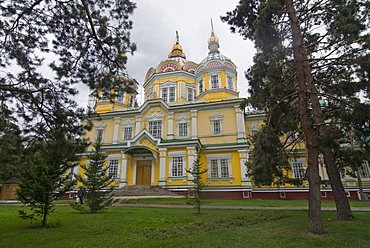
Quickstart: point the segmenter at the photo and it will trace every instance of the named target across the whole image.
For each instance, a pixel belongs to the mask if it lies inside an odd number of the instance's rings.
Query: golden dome
[[[212,26],[211,36],[208,40],[208,48],[210,51],[209,50],[210,55],[212,53],[219,53],[218,48],[220,47],[219,44],[219,40],[217,36],[216,36],[214,32],[212,18],[211,21],[211,28]]]
[[[186,57],[186,56],[181,45],[179,43],[179,36],[177,30],[176,32],[176,42],[168,56],[168,58],[177,57],[187,58]]]

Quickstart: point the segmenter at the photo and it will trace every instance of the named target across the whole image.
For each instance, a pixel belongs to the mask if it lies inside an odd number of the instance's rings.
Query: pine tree
[[[58,142],[48,141],[50,142],[42,141],[40,142],[36,142],[27,149],[22,160],[24,161],[19,171],[18,177],[21,182],[20,182],[16,192],[18,198],[26,207],[30,207],[31,213],[24,211],[20,211],[20,217],[26,219],[36,220],[41,216],[41,223],[42,227],[47,226],[47,221],[49,214],[55,211],[53,201],[57,199],[73,186],[73,182],[70,181],[67,175],[67,171],[74,167],[76,158],[73,152],[78,152],[75,150],[68,150],[73,155],[62,154],[60,150],[64,150]]]
[[[193,178],[193,182],[194,186],[188,190],[187,204],[193,206],[195,210],[196,208],[197,213],[201,213],[201,206],[205,204],[206,203],[203,199],[203,191],[202,193],[203,188],[207,186],[203,179],[203,174],[207,172],[209,170],[207,169],[202,169],[202,165],[199,160],[199,150],[197,150],[196,156],[191,169],[186,171],[191,174]]]
[[[71,98],[77,94],[76,85],[82,82],[97,94],[99,89],[110,92],[110,89],[119,89],[124,91],[128,88],[118,87],[122,82],[112,82],[111,78],[116,71],[118,65],[123,64],[127,58],[123,53],[135,51],[135,44],[130,43],[130,30],[133,24],[130,17],[137,5],[129,0],[63,1],[45,1],[37,0],[33,1],[13,0],[0,2],[0,67],[2,72],[0,76],[0,102],[12,107],[18,118],[23,124],[21,129],[29,135],[40,137],[51,131],[50,126],[54,125],[54,119],[53,112],[55,105],[52,100],[59,101],[61,105],[71,104]],[[66,122],[66,124],[81,123],[79,119],[82,110],[76,106],[72,109],[75,114],[74,120]]]
[[[344,191],[336,165],[332,147],[322,145],[330,143],[331,127],[338,124],[345,125],[343,117],[354,110],[358,104],[358,92],[369,92],[369,85],[366,81],[368,69],[368,64],[363,60],[369,56],[368,30],[366,26],[369,19],[366,1],[359,0],[353,1],[312,1],[294,2],[290,0],[282,1],[272,0],[268,1],[242,0],[233,12],[229,12],[223,19],[233,26],[231,31],[237,31],[245,37],[253,40],[260,53],[255,56],[256,63],[248,73],[249,77],[253,78],[252,85],[252,94],[258,94],[252,100],[261,99],[262,103],[252,102],[256,106],[264,105],[268,111],[273,110],[274,106],[290,102],[293,110],[297,112],[305,139],[307,148],[309,166],[310,184],[318,181],[316,156],[318,145],[323,154],[331,184],[335,197],[338,214],[338,219],[347,219],[352,217],[350,207]],[[281,95],[279,91],[291,83],[295,92],[282,98],[274,95]],[[315,192],[316,196],[311,202],[319,202],[319,193],[316,186]],[[324,98],[328,104],[324,106],[320,105],[319,97]],[[320,229],[317,224],[311,224],[313,232]],[[280,58],[276,63],[269,63],[269,59]],[[267,95],[265,88],[275,90]],[[263,74],[268,74],[267,80],[263,81]],[[280,70],[269,70],[280,66]],[[266,65],[264,71],[260,64]],[[366,108],[364,101],[361,106]],[[349,124],[354,123],[353,119]]]
[[[93,146],[94,150],[87,156],[90,161],[89,165],[85,164],[81,164],[80,167],[84,170],[84,174],[80,174],[76,175],[77,181],[83,185],[80,188],[83,192],[86,198],[86,199],[83,205],[71,205],[76,209],[84,213],[94,214],[103,210],[117,201],[115,201],[113,191],[114,187],[110,185],[114,182],[113,175],[108,173],[109,171],[109,167],[105,166],[106,162],[107,155],[102,149],[102,144],[99,138]]]
[[[19,160],[22,153],[23,147],[24,138],[22,137],[20,129],[16,120],[13,116],[11,111],[9,110],[7,106],[0,103],[0,184],[5,181],[11,178],[16,177],[16,172],[19,168],[20,160]]]

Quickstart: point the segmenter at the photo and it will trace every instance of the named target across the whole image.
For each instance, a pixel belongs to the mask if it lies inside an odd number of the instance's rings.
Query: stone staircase
[[[133,185],[131,186],[125,186],[121,188],[115,190],[114,193],[115,197],[136,196],[149,196],[153,197],[157,196],[164,197],[162,196],[173,197],[180,197],[179,195],[173,192],[171,192],[159,186],[145,185]]]

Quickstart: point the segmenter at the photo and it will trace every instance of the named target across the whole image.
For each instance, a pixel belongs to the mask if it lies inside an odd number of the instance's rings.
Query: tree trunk
[[[310,117],[309,104],[307,88],[308,84],[313,81],[312,78],[311,70],[307,61],[307,54],[300,31],[298,20],[292,0],[285,0],[288,15],[290,20],[290,24],[292,32],[293,43],[294,61],[297,73],[298,95],[299,104],[298,109],[305,138],[307,155],[308,160],[309,192],[308,231],[317,234],[322,234],[323,230],[321,212],[321,205],[320,182],[318,163],[318,149],[315,131]]]
[[[350,205],[343,186],[341,179],[341,177],[336,165],[336,160],[332,150],[330,147],[323,147],[323,155],[332,190],[333,192],[336,205],[337,212],[337,216],[338,220],[342,220],[353,219]],[[325,123],[325,119],[320,105],[317,93],[318,93],[313,81],[308,83],[308,89],[310,92],[310,100],[315,123],[319,125],[319,135],[325,136],[330,131],[327,127]]]

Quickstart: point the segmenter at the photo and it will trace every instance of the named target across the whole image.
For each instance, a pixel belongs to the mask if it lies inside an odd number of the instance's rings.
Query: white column
[[[167,148],[160,148],[158,149],[160,154],[159,155],[160,159],[159,160],[159,186],[165,186],[166,182],[166,172],[167,152]]]
[[[193,139],[197,139],[197,131],[198,133],[197,128],[197,112],[199,111],[195,110],[191,110],[191,117],[192,129],[191,138]]]
[[[135,137],[141,130],[141,128],[142,116],[135,116],[136,118],[136,122],[135,133]]]
[[[239,154],[240,163],[240,167],[241,177],[242,185],[247,186],[251,186],[251,184],[249,176],[247,176],[248,172],[248,169],[246,164],[248,157],[248,151],[246,150],[238,150]]]
[[[195,159],[196,151],[195,147],[187,147],[187,152],[188,156],[187,157],[188,161],[187,170],[190,170],[193,166],[194,161]],[[194,178],[192,174],[188,173],[188,182],[191,181],[193,181]]]
[[[167,133],[168,131],[167,138],[171,140],[174,139],[174,112],[168,112],[168,128]]]
[[[120,171],[120,182],[119,187],[123,187],[127,185],[127,155],[122,152],[121,168]]]
[[[244,120],[243,113],[239,106],[234,106],[236,115],[237,128],[238,138],[238,143],[244,143],[247,141],[246,139],[245,124]]]
[[[120,117],[115,117],[114,120],[114,129],[113,140],[113,144],[117,144],[118,142],[119,129],[120,121]]]

